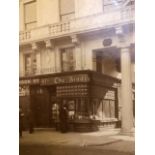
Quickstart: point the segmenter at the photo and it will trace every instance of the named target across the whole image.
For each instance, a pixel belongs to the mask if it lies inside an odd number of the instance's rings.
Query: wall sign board
[[[89,82],[90,80],[89,76],[86,74],[74,74],[74,75],[58,76],[54,77],[38,78],[28,79],[24,79],[20,80],[19,84],[22,85],[31,85],[35,84],[44,85],[50,85],[61,84],[74,83],[85,82]]]

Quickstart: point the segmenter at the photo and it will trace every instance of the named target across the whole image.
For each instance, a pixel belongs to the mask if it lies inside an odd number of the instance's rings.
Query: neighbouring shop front
[[[76,131],[80,132],[85,131],[94,131],[100,128],[111,127],[115,127],[117,123],[118,119],[118,100],[117,89],[116,85],[120,83],[118,79],[105,75],[91,71],[77,71],[75,72],[59,73],[47,75],[43,75],[32,77],[28,77],[20,78],[20,105],[23,109],[25,115],[24,118],[25,130],[28,126],[29,111],[32,111],[34,125],[36,128],[40,128],[51,127],[59,130],[60,126],[59,117],[59,110],[61,106],[65,103],[68,108],[69,124],[69,131]]]

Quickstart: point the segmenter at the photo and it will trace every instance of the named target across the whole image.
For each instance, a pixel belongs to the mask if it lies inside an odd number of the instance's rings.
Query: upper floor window
[[[74,0],[60,0],[60,18],[62,21],[69,20],[73,19],[75,15],[75,4]]]
[[[127,4],[127,6],[134,5],[135,5],[135,0],[130,0]]]
[[[122,1],[123,0],[103,0],[103,10],[106,11],[110,11],[108,10],[114,9],[120,6],[120,5]]]
[[[37,64],[36,55],[34,54],[26,54],[25,57],[25,74],[28,75],[32,75],[36,74],[37,70]]]
[[[103,67],[103,61],[102,52],[93,52],[93,69],[98,72],[101,73],[102,73]]]
[[[25,27],[26,29],[30,29],[36,27],[37,19],[36,5],[36,1],[32,1],[28,3],[25,3],[24,6],[24,13]]]
[[[72,47],[68,48],[62,49],[61,53],[61,57],[62,69],[63,72],[70,71],[74,71],[75,69],[75,54],[74,49],[75,48]]]

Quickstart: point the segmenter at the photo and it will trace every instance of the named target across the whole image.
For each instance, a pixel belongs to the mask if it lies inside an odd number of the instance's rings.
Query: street
[[[134,137],[127,136],[123,136],[119,134],[119,130],[109,130],[105,131],[101,131],[89,133],[69,133],[63,134],[59,132],[53,131],[35,131],[35,133],[31,134],[27,133],[29,132],[25,132],[24,131],[23,136],[20,140],[19,149],[20,155],[95,155],[134,155],[135,150],[135,146]]]
[[[44,145],[38,146],[40,145],[35,145],[31,146],[20,146],[20,155],[134,155],[134,152],[123,152],[118,150],[114,150],[106,149],[111,146],[110,145],[104,146],[82,147],[64,146]],[[120,145],[121,145],[121,143],[117,144]],[[132,145],[134,144],[129,144]]]

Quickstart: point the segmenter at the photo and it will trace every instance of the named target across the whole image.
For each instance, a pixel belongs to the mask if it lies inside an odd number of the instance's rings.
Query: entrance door
[[[31,88],[31,107],[33,114],[34,122],[34,126],[37,127],[48,127],[50,123],[49,114],[50,107],[49,109],[50,101],[50,97],[49,92],[47,88],[36,87],[32,87],[34,88]]]

